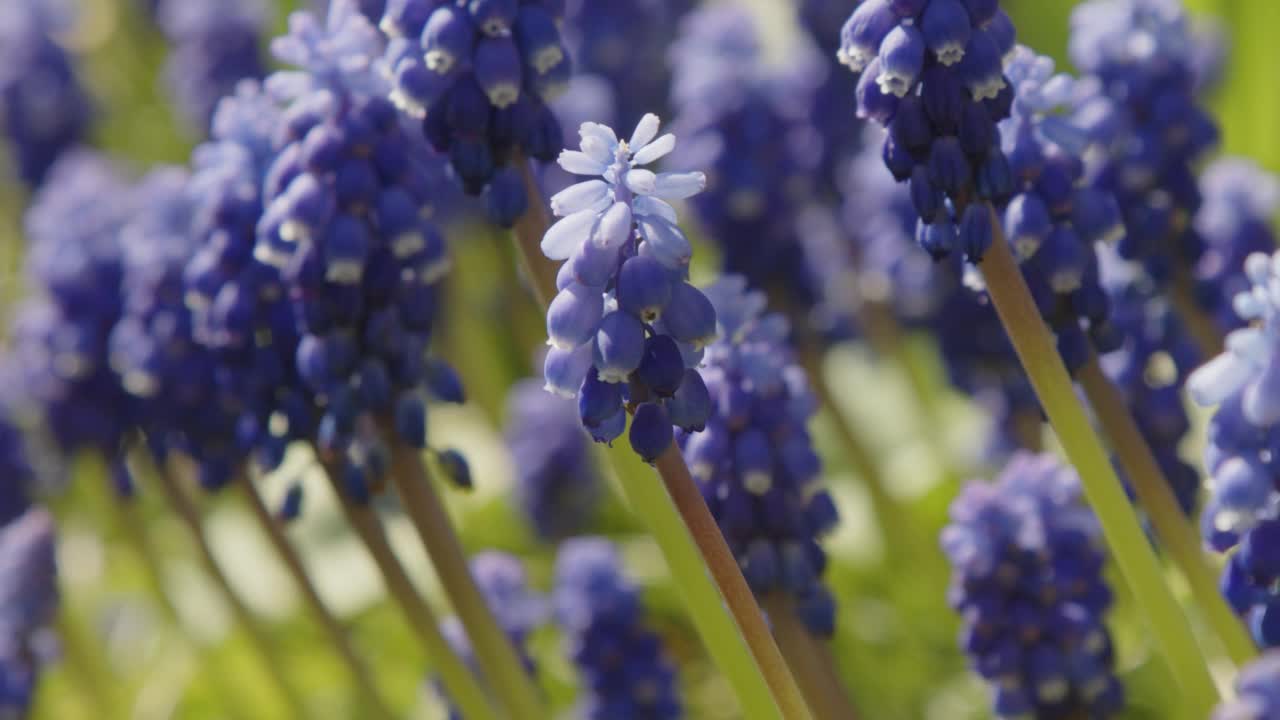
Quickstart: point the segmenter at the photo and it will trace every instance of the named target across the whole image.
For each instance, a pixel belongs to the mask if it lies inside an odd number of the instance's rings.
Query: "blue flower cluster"
[[[562,543],[556,560],[554,602],[555,617],[565,634],[570,658],[581,674],[583,688],[580,715],[587,720],[674,720],[683,716],[675,667],[664,657],[661,639],[644,624],[639,588],[624,575],[616,550],[609,541],[599,538],[578,538]]]
[[[571,73],[571,62],[559,30],[564,4],[561,0],[400,0],[388,3],[380,26],[390,39],[385,60],[392,78],[391,98],[405,111],[424,119],[425,134],[437,151],[448,154],[450,168],[468,194],[486,193],[486,207],[493,221],[508,227],[528,208],[519,164],[522,156],[550,162],[562,146],[562,129],[547,103],[566,87]]]
[[[185,0],[162,0],[157,7],[157,21],[171,47],[164,71],[171,95],[191,126],[203,132],[207,131],[219,100],[232,92],[239,81],[246,78],[261,78],[266,72],[264,55],[260,47],[264,28],[269,19],[265,0],[238,0],[214,3]]]
[[[1243,271],[1245,260],[1250,254],[1271,252],[1277,245],[1277,238],[1271,224],[1280,209],[1280,179],[1244,158],[1221,158],[1212,163],[1200,174],[1200,186],[1203,203],[1194,220],[1194,229],[1205,242],[1205,250],[1195,269],[1196,297],[1199,303],[1212,314],[1224,333],[1238,328],[1244,323],[1234,312],[1231,302],[1235,295],[1248,289],[1249,282]]]
[[[821,137],[823,150],[820,162],[818,181],[820,189],[833,196],[840,193],[839,181],[845,165],[861,148],[865,138],[863,123],[851,122],[848,110],[849,99],[855,95],[857,79],[839,63],[837,56],[841,43],[841,27],[848,15],[849,3],[845,0],[800,0],[797,10],[799,23],[820,56],[805,70],[816,83],[809,112],[811,121]]]
[[[793,596],[800,619],[818,636],[831,636],[835,625],[835,601],[821,579],[827,560],[818,540],[838,523],[838,513],[830,495],[815,486],[822,468],[806,426],[818,405],[808,386],[803,369],[796,364],[788,342],[789,324],[780,314],[764,315],[765,297],[758,292],[747,292],[743,278],[728,275],[706,290],[716,309],[722,338],[708,348],[701,372],[712,401],[712,412],[702,433],[681,433],[680,443],[691,472],[753,591],[761,596],[777,592]]]
[[[659,118],[651,113],[640,121],[630,139],[619,139],[610,127],[586,122],[580,129],[581,149],[562,151],[558,164],[572,174],[596,177],[563,190],[551,199],[551,209],[561,219],[548,229],[540,248],[551,260],[564,261],[557,279],[558,293],[547,310],[548,350],[543,369],[548,390],[579,400],[580,420],[598,442],[611,442],[624,432],[628,410],[634,413],[629,436],[632,448],[647,462],[654,462],[673,442],[673,424],[688,430],[702,429],[711,407],[702,378],[693,369],[701,359],[704,347],[716,337],[715,311],[706,297],[686,280],[693,247],[677,225],[676,211],[668,202],[692,197],[706,186],[701,172],[655,173],[643,167],[671,152],[677,142],[673,134],[658,136]]]
[[[682,149],[671,165],[676,170],[706,169],[708,189],[690,200],[702,230],[719,248],[724,271],[745,276],[752,285],[788,302],[795,317],[804,317],[818,301],[817,288],[801,238],[800,215],[815,193],[814,179],[823,153],[822,139],[807,116],[813,103],[804,63],[788,64],[782,73],[766,69],[757,29],[750,13],[740,6],[720,5],[703,8],[685,17],[670,54],[676,79],[674,132],[682,139]]]
[[[51,171],[43,189],[36,194],[24,218],[24,229],[29,245],[24,269],[31,296],[18,307],[11,333],[11,349],[18,377],[16,401],[29,405],[60,454],[69,456],[80,450],[96,450],[108,458],[116,456],[133,413],[129,398],[109,361],[109,337],[122,312],[121,285],[123,270],[121,233],[135,201],[130,182],[106,158],[82,150],[63,157]]]
[[[1222,552],[1237,546],[1222,577],[1222,591],[1237,612],[1248,618],[1255,640],[1264,647],[1280,646],[1280,592],[1276,591],[1280,568],[1273,560],[1276,545],[1273,538],[1280,536],[1280,496],[1275,479],[1280,476],[1280,393],[1276,390],[1280,377],[1280,355],[1275,350],[1280,332],[1280,303],[1271,291],[1280,276],[1280,253],[1270,256],[1259,253],[1249,256],[1244,268],[1252,287],[1236,295],[1232,303],[1242,319],[1252,324],[1228,334],[1226,351],[1193,373],[1186,384],[1192,398],[1201,405],[1220,404],[1210,423],[1205,463],[1211,478],[1211,495],[1202,515],[1202,530],[1208,544]]]
[[[590,438],[583,429],[574,402],[544,391],[540,382],[531,379],[515,384],[508,394],[504,437],[515,467],[515,492],[518,504],[538,536],[544,540],[554,541],[578,534],[586,528],[601,499],[602,484],[591,454]]]
[[[1104,618],[1113,598],[1102,574],[1105,556],[1097,520],[1081,500],[1078,475],[1049,455],[1015,454],[994,483],[969,483],[950,507],[951,521],[940,538],[953,569],[949,601],[962,618],[961,644],[975,671],[991,684],[995,716],[1002,718],[1053,717],[1114,718],[1122,709],[1125,694],[1114,669],[1113,647]]]
[[[41,632],[52,624],[59,602],[55,546],[55,529],[52,517],[42,509],[30,509],[23,515],[0,526],[0,717],[26,717],[33,697],[38,673],[51,652]]]
[[[997,1],[967,2],[960,0],[864,0],[843,26],[839,60],[861,75],[856,92],[858,116],[883,124],[891,130],[883,145],[884,163],[900,182],[910,182],[912,198],[920,218],[916,241],[938,258],[960,249],[970,261],[980,262],[992,238],[989,212],[982,201],[1001,201],[1014,192],[1014,180],[1008,159],[1002,150],[996,124],[1008,117],[1014,94],[1003,74],[1002,61],[1014,48],[1016,31]]]
[[[1270,652],[1255,660],[1241,670],[1235,682],[1236,690],[1235,698],[1224,702],[1214,712],[1210,720],[1266,720],[1270,718],[1280,716],[1280,652]]]
[[[1178,273],[1189,274],[1205,248],[1192,223],[1201,201],[1195,170],[1195,162],[1218,141],[1218,131],[1209,113],[1196,102],[1202,54],[1197,51],[1186,11],[1178,0],[1093,0],[1076,8],[1071,19],[1070,56],[1084,76],[1074,120],[1102,150],[1091,154],[1085,181],[1113,195],[1119,202],[1127,232],[1117,247],[1122,257],[1143,262],[1149,275],[1163,286]]]
[[[1179,450],[1191,429],[1191,422],[1183,402],[1182,389],[1188,376],[1199,361],[1199,351],[1180,319],[1140,266],[1123,260],[1110,247],[1100,247],[1098,251],[1102,283],[1111,301],[1111,321],[1124,344],[1100,359],[1102,369],[1124,396],[1125,402],[1184,512],[1191,516],[1197,503],[1201,484],[1198,471],[1181,458]]]
[[[526,668],[531,672],[535,671],[533,660],[526,650],[528,636],[547,619],[548,610],[545,598],[530,589],[525,568],[517,557],[498,551],[484,551],[470,558],[470,570],[486,603],[495,614],[498,624],[521,654]],[[462,624],[456,616],[442,622],[441,631],[455,652],[474,670],[476,665],[474,653]],[[457,707],[450,705],[449,720],[463,720],[463,716]],[[444,690],[437,685],[437,691],[444,695]]]
[[[77,75],[74,58],[54,38],[64,19],[57,16],[49,3],[39,0],[10,0],[0,11],[0,130],[8,144],[8,153],[16,165],[17,176],[28,186],[34,188],[40,185],[48,172],[64,151],[80,142],[88,133],[92,118],[91,102]]]

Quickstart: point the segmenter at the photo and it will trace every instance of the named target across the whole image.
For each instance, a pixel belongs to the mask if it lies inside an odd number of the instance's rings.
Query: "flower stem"
[[[1134,490],[1140,504],[1150,519],[1160,544],[1169,554],[1186,579],[1196,601],[1233,661],[1241,666],[1256,657],[1258,651],[1241,621],[1231,610],[1218,590],[1217,582],[1202,551],[1198,533],[1180,507],[1170,485],[1126,405],[1122,394],[1102,371],[1095,354],[1078,373],[1079,381]]]
[[[174,469],[174,461],[170,460],[154,467],[154,474],[169,505],[173,509],[195,544],[207,575],[211,578],[232,611],[237,621],[245,630],[253,646],[266,666],[268,674],[276,685],[291,711],[298,717],[306,717],[305,704],[284,671],[287,665],[283,655],[273,642],[238,592],[234,589],[216,557],[206,534],[197,508],[180,484]],[[151,464],[144,449],[133,454],[145,464]]]
[[[1173,269],[1173,277],[1167,295],[1174,310],[1181,320],[1199,349],[1203,359],[1207,360],[1222,352],[1224,345],[1224,335],[1213,319],[1202,309],[1193,296],[1192,280],[1187,269],[1180,264]]]
[[[510,639],[499,624],[471,574],[461,543],[417,449],[391,437],[394,433],[388,433],[392,450],[391,477],[457,615],[466,631],[486,680],[492,685],[511,716],[519,720],[540,720],[547,716],[542,697]]]
[[[1153,630],[1157,642],[1195,717],[1206,717],[1218,700],[1218,693],[1189,624],[1162,577],[1159,564],[1106,453],[1074,391],[1072,381],[1007,244],[997,216],[991,210],[995,239],[980,265],[991,299],[1032,385],[1069,460],[1078,470],[1086,497],[1096,513],[1109,547],[1128,585]]]
[[[822,640],[813,636],[797,618],[793,602],[786,595],[774,592],[764,599],[775,638],[783,655],[791,667],[797,671],[797,679],[808,703],[817,718],[837,718],[845,720],[856,720],[858,714],[846,689],[840,681]]]
[[[267,536],[277,555],[298,587],[310,609],[351,674],[367,712],[389,720],[395,716],[378,693],[367,666],[358,654],[347,631],[324,603],[300,556],[278,521],[267,508],[259,491],[247,474],[243,474],[235,481],[246,499],[255,518]]]
[[[690,474],[674,441],[654,464],[664,484],[623,480],[622,487],[627,503],[647,523],[666,560],[707,649],[736,692],[744,715],[748,718],[798,720],[812,718],[797,683],[768,630],[764,616]],[[541,254],[540,241],[550,224],[546,205],[528,162],[519,157],[530,209],[515,226],[515,239],[524,265],[534,285],[535,295],[544,308],[555,293],[556,265]]]
[[[101,717],[129,717],[131,713],[121,700],[115,690],[119,685],[119,681],[110,672],[111,665],[106,660],[96,640],[84,626],[83,622],[65,604],[59,610],[54,620],[54,625],[62,655],[71,676],[88,697],[86,701],[92,704],[92,714]]]
[[[324,470],[347,520],[370,553],[387,585],[388,591],[399,606],[425,649],[430,663],[440,676],[449,697],[467,720],[496,720],[499,716],[491,704],[488,695],[467,666],[458,656],[441,633],[438,619],[411,582],[389,544],[379,519],[371,508],[347,502],[334,467],[324,462]]]

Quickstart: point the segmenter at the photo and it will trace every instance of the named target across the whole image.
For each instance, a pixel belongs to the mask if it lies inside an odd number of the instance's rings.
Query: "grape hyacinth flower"
[[[1003,718],[1086,716],[1092,718],[1117,717],[1124,704],[1124,690],[1115,674],[1113,648],[1104,617],[1113,599],[1102,573],[1105,557],[1099,526],[1091,511],[1082,504],[1078,476],[1051,456],[1016,453],[994,483],[969,483],[951,506],[949,523],[940,539],[953,570],[949,601],[962,618],[961,643],[975,671],[991,684],[994,715]]]
[[[839,517],[830,495],[814,486],[822,469],[806,426],[818,404],[808,387],[803,369],[796,363],[788,343],[789,324],[780,314],[764,314],[765,298],[761,293],[747,290],[743,278],[728,275],[706,290],[717,313],[722,338],[708,347],[700,372],[711,399],[711,414],[702,433],[681,432],[679,440],[690,471],[753,591],[761,598],[776,592],[792,596],[799,618],[814,634],[828,638],[835,629],[835,601],[821,580],[827,558],[818,540],[835,526]]]
[[[437,151],[448,154],[450,168],[468,195],[485,194],[487,211],[494,222],[509,228],[528,208],[519,164],[524,156],[549,163],[560,148],[562,131],[548,103],[566,88],[572,68],[559,28],[565,3],[551,0],[537,0],[458,3],[435,0],[400,0],[389,3],[379,26],[390,40],[385,57],[391,79],[389,95],[402,110],[423,119],[425,134]]]
[[[883,144],[884,163],[900,182],[910,182],[912,198],[920,218],[916,241],[938,258],[959,250],[974,263],[981,260],[993,237],[982,201],[1002,201],[1014,192],[1009,162],[1002,150],[995,124],[1008,117],[1014,94],[1002,72],[1002,60],[1014,47],[1014,27],[997,2],[965,3],[960,0],[928,0],[924,2],[892,2],[888,0],[864,0],[844,24],[839,59],[860,76],[856,92],[858,116],[885,125],[890,131]]]
[[[237,0],[217,3],[164,0],[159,4],[157,21],[171,47],[164,72],[171,93],[179,109],[193,128],[206,132],[219,99],[233,92],[239,81],[246,78],[260,78],[267,72],[260,44],[269,13],[264,0]]]
[[[1074,119],[1103,150],[1090,154],[1086,182],[1113,195],[1119,202],[1127,232],[1117,248],[1123,257],[1143,262],[1149,275],[1163,287],[1179,274],[1189,275],[1205,248],[1192,223],[1202,200],[1194,172],[1198,159],[1218,142],[1218,130],[1208,111],[1199,105],[1197,95],[1201,60],[1185,9],[1176,0],[1092,0],[1074,9],[1071,19],[1070,56],[1084,77]]]
[[[1200,187],[1203,203],[1194,220],[1194,229],[1205,242],[1205,250],[1195,269],[1196,299],[1212,315],[1223,333],[1240,328],[1244,322],[1233,311],[1231,300],[1237,294],[1248,289],[1249,282],[1243,271],[1245,259],[1253,253],[1272,251],[1277,245],[1277,238],[1271,224],[1280,206],[1280,179],[1245,158],[1224,158],[1213,161],[1200,175]]]
[[[822,153],[821,139],[808,117],[812,92],[803,79],[807,74],[805,64],[779,72],[767,70],[756,27],[749,12],[740,7],[726,5],[703,8],[686,17],[670,53],[676,84],[674,132],[682,139],[681,153],[670,163],[674,170],[706,169],[708,189],[690,200],[701,229],[720,248],[723,271],[745,276],[751,285],[792,306],[789,311],[798,321],[804,318],[818,301],[816,279],[800,236],[801,214],[814,194],[814,178]],[[693,95],[689,87],[711,89]]]
[[[582,423],[598,442],[611,442],[625,430],[628,409],[634,413],[629,436],[632,448],[647,462],[653,462],[673,443],[672,425],[695,431],[705,423],[709,404],[701,378],[693,369],[701,359],[703,348],[716,337],[715,312],[707,298],[686,280],[693,248],[677,224],[676,213],[668,201],[690,198],[706,186],[701,172],[655,173],[643,167],[675,149],[675,135],[658,136],[659,118],[651,113],[643,118],[629,139],[619,139],[610,127],[586,122],[580,129],[581,149],[562,151],[558,164],[569,173],[599,177],[572,185],[551,198],[551,210],[562,219],[549,228],[541,242],[542,253],[554,261],[565,261],[557,278],[558,293],[548,308],[547,322],[549,348],[543,369],[548,390],[578,399]]]
[[[546,600],[530,588],[524,566],[516,556],[497,551],[484,551],[473,556],[469,563],[471,572],[486,603],[495,614],[499,625],[522,654],[522,659],[528,671],[535,672],[534,662],[527,649],[528,636],[546,621],[548,610]],[[454,616],[442,622],[441,631],[455,652],[475,671],[476,662],[472,648],[462,623]],[[449,720],[463,720],[462,710],[450,704]],[[445,690],[437,685],[437,690],[444,696]]]
[[[64,19],[57,17],[50,3],[39,0],[13,0],[0,7],[0,131],[3,135],[18,178],[33,190],[41,184],[49,170],[65,151],[83,140],[88,133],[92,118],[91,102],[77,74],[74,57],[54,39]]]
[[[601,482],[590,451],[590,436],[583,430],[576,407],[572,401],[544,391],[540,382],[530,379],[516,384],[508,394],[504,437],[515,466],[515,492],[518,504],[540,539],[554,541],[578,534],[586,528],[601,498]]]
[[[840,30],[849,13],[846,0],[802,0],[797,9],[799,23],[807,33],[819,56],[807,69],[818,82],[812,91],[811,120],[821,139],[822,150],[819,173],[819,188],[834,197],[840,193],[840,181],[845,164],[861,150],[864,140],[865,123],[851,122],[848,111],[848,99],[855,96],[857,79],[843,68],[836,57],[842,42]]]
[[[1215,710],[1210,720],[1266,720],[1280,715],[1280,651],[1274,651],[1263,655],[1241,670],[1235,681],[1236,695],[1234,699],[1226,701]]]
[[[41,667],[51,653],[49,633],[60,599],[57,584],[54,521],[47,511],[33,507],[19,517],[0,526],[0,717],[25,717],[29,711]]]
[[[424,140],[386,98],[390,88],[376,67],[384,45],[379,32],[348,2],[335,2],[325,25],[306,12],[291,16],[291,33],[272,42],[275,55],[300,69],[276,73],[267,80],[267,89],[285,105],[276,137],[276,151],[263,182],[263,213],[256,226],[255,259],[277,269],[299,337],[291,362],[297,373],[299,394],[307,408],[302,424],[324,457],[344,461],[349,486],[376,482],[386,470],[386,452],[381,439],[383,421],[393,425],[398,441],[418,449],[426,446],[426,403],[429,397],[461,403],[461,384],[452,368],[428,355],[439,281],[451,266],[442,237],[427,220],[432,170]],[[254,300],[240,297],[236,320],[250,319]],[[248,327],[235,328],[246,342],[252,338]]]
[[[565,633],[568,655],[582,676],[583,695],[578,715],[586,720],[610,720],[626,718],[644,718],[648,720],[674,720],[683,716],[675,667],[664,657],[661,638],[644,624],[640,589],[624,575],[616,549],[604,538],[576,538],[562,543],[556,560],[554,602],[555,618]]]

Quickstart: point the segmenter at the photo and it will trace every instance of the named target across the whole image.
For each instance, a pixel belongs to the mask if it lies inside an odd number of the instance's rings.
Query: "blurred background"
[[[75,674],[63,663],[52,665],[39,686],[34,717],[47,720],[109,717],[95,700],[100,693],[131,700],[133,718],[288,717],[250,646],[206,578],[187,534],[152,492],[137,499],[146,531],[163,551],[163,590],[175,603],[180,623],[175,626],[158,607],[144,571],[111,513],[101,466],[86,460],[74,473],[77,480],[51,502],[60,530],[58,550],[64,605],[59,623],[65,654],[81,654],[92,675]],[[956,647],[957,621],[945,603],[946,565],[939,552],[932,563],[898,567],[886,561],[880,529],[825,417],[819,415],[814,427],[829,484],[843,521],[827,545],[832,561],[826,577],[840,604],[834,654],[864,718],[948,720],[987,717],[986,695]],[[548,588],[555,549],[538,540],[512,497],[513,458],[503,440],[506,391],[521,377],[524,360],[512,348],[510,332],[541,334],[540,318],[518,289],[502,285],[510,259],[496,242],[468,242],[472,236],[495,231],[458,226],[447,233],[456,258],[437,351],[462,369],[472,401],[432,411],[432,445],[459,448],[470,460],[475,489],[448,493],[467,550],[504,549],[526,560],[534,587]],[[945,422],[929,424],[914,411],[902,368],[882,364],[855,341],[833,351],[826,367],[840,402],[868,431],[914,535],[933,544],[961,475],[981,474],[982,417],[967,401],[947,388],[938,367],[929,375]],[[56,38],[72,53],[95,106],[91,143],[139,170],[161,163],[185,164],[198,137],[176,108],[162,74],[168,43],[139,0],[80,0],[73,20]],[[289,527],[327,603],[352,627],[357,645],[367,649],[380,688],[412,718],[444,717],[421,652],[390,603],[372,562],[346,528],[335,500],[307,457],[298,456],[263,482],[263,493],[275,507],[296,483],[304,488],[305,510]],[[220,562],[288,658],[287,670],[305,690],[313,718],[363,717],[342,669],[238,496],[204,500],[205,521]],[[1280,172],[1280,43],[1275,40],[1276,5],[1272,0],[1188,0],[1198,18],[1224,38],[1229,55],[1211,101],[1224,132],[1223,149]],[[686,619],[657,549],[612,493],[606,496],[591,529],[615,539],[680,667],[691,718],[725,718],[731,692],[709,664]],[[1150,649],[1126,597],[1113,614],[1132,718],[1178,718],[1178,709],[1165,704],[1169,678],[1149,663]],[[1065,64],[1070,1],[1004,0],[1023,42]],[[22,214],[27,191],[6,172],[0,200],[0,308],[22,293]],[[553,630],[544,630],[531,641],[544,681],[560,711],[570,706],[576,682]],[[384,510],[394,547],[430,602],[446,607],[409,522],[388,505]],[[779,63],[797,32],[788,0],[750,0]],[[274,35],[302,0],[269,2]],[[694,277],[709,278],[716,267],[713,253],[700,247]],[[936,442],[948,449],[946,462],[928,449]],[[633,464],[622,472],[648,473],[628,452]]]

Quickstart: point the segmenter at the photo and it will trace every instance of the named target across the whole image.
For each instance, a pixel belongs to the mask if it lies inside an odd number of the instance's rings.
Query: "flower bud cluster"
[[[883,160],[898,181],[910,183],[912,198],[920,218],[916,241],[939,258],[960,250],[970,261],[980,261],[993,238],[985,201],[1001,202],[1014,192],[1012,174],[995,125],[1009,116],[1014,93],[1003,73],[1002,60],[1014,49],[1015,31],[1009,18],[994,1],[936,0],[866,0],[859,4],[842,29],[839,59],[860,76],[856,92],[858,115],[886,126],[890,131],[883,144]]]
[[[46,632],[54,620],[60,600],[58,589],[54,521],[44,509],[32,508],[19,517],[0,525],[0,717],[25,717],[30,709],[41,667],[52,655]]]
[[[675,135],[658,136],[659,118],[652,114],[644,116],[629,139],[619,139],[610,127],[586,122],[580,129],[581,149],[562,151],[558,164],[570,173],[597,177],[571,186],[551,198],[552,211],[561,218],[546,232],[540,248],[551,260],[564,261],[557,279],[558,293],[549,306],[547,320],[549,350],[543,367],[547,390],[578,399],[581,422],[598,442],[611,442],[623,433],[629,409],[634,415],[629,436],[632,447],[646,462],[654,462],[673,442],[673,424],[687,430],[701,430],[711,406],[702,379],[693,369],[701,359],[703,348],[716,337],[715,311],[706,297],[686,280],[693,247],[680,229],[670,201],[686,199],[702,191],[706,180],[701,172],[655,173],[643,167],[674,150]]]
[[[556,562],[553,601],[555,616],[564,633],[568,656],[580,673],[583,690],[579,716],[588,720],[611,720],[619,718],[644,718],[648,720],[673,720],[684,717],[675,667],[664,655],[661,638],[645,624],[639,588],[625,576],[614,546],[603,538],[578,538],[562,543]]]
[[[800,619],[817,635],[831,636],[835,625],[835,601],[821,580],[827,557],[818,540],[835,526],[839,516],[830,495],[815,486],[822,469],[806,425],[817,409],[817,400],[809,390],[803,369],[796,363],[788,343],[789,325],[780,314],[764,314],[765,298],[760,292],[747,292],[744,278],[728,275],[706,290],[716,309],[722,338],[708,348],[700,371],[711,399],[711,414],[702,433],[681,433],[680,443],[691,472],[752,589],[760,596],[778,592],[793,596]]]
[[[516,384],[508,394],[504,436],[515,467],[515,492],[518,504],[538,536],[545,540],[557,540],[578,534],[585,529],[601,499],[602,484],[591,453],[590,436],[584,431],[575,405],[571,400],[544,391],[540,382],[530,379]]]
[[[1175,0],[1092,0],[1077,7],[1071,17],[1070,56],[1084,78],[1073,120],[1102,151],[1090,154],[1085,181],[1117,198],[1127,232],[1117,247],[1122,257],[1143,262],[1149,275],[1163,287],[1178,274],[1189,274],[1205,248],[1192,222],[1202,201],[1194,170],[1198,159],[1218,142],[1218,130],[1210,114],[1198,102],[1197,93],[1202,59],[1183,4]]]
[[[163,0],[158,7],[158,24],[171,45],[164,72],[169,89],[178,107],[192,127],[206,132],[219,100],[232,92],[239,81],[248,78],[261,78],[266,72],[266,62],[260,46],[269,14],[263,0],[232,0],[214,3],[185,0]]]
[[[51,3],[40,0],[9,0],[0,11],[0,132],[8,144],[7,153],[16,166],[16,174],[28,187],[35,188],[41,184],[49,170],[66,150],[83,140],[88,133],[92,118],[91,101],[78,76],[74,57],[54,39],[66,18],[59,18]]]
[[[1113,599],[1103,575],[1105,554],[1098,521],[1083,503],[1077,474],[1051,456],[1017,453],[994,483],[969,483],[951,506],[949,523],[940,539],[953,568],[949,601],[962,618],[961,644],[975,671],[991,684],[993,711],[1000,718],[1049,717],[1115,717],[1124,707],[1124,690],[1115,672],[1113,645],[1104,619]]]
[[[562,129],[547,103],[566,88],[572,65],[559,30],[565,4],[559,0],[400,0],[389,3],[379,26],[391,40],[385,55],[391,82],[390,96],[400,108],[424,120],[425,134],[437,151],[448,154],[450,168],[468,194],[486,193],[486,206],[493,221],[510,227],[528,206],[518,161],[521,155],[550,162],[561,147]]]

